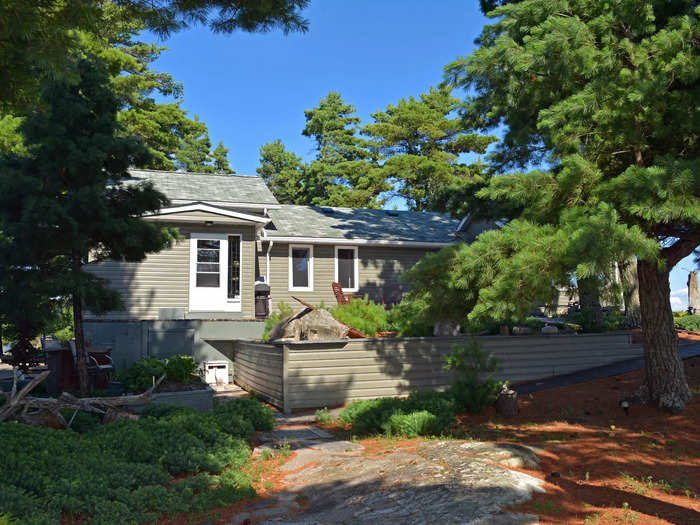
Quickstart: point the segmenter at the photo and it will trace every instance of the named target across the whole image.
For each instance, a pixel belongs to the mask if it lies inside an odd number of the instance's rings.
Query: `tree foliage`
[[[0,5],[0,111],[13,111],[29,107],[37,101],[42,79],[57,79],[76,78],[76,72],[71,69],[72,58],[80,48],[78,32],[97,34],[104,30],[110,31],[109,21],[111,11],[115,6],[132,20],[139,20],[143,27],[163,37],[193,25],[206,25],[214,32],[229,33],[238,30],[250,32],[264,32],[279,28],[285,32],[308,30],[308,24],[301,14],[309,0],[267,0],[263,1],[239,0],[118,0],[95,2],[91,0],[5,0]]]
[[[444,187],[452,184],[472,182],[481,176],[481,167],[467,165],[461,162],[459,156],[464,153],[485,153],[487,147],[495,138],[467,132],[456,114],[460,101],[451,94],[452,89],[448,87],[432,88],[417,99],[413,97],[402,99],[395,105],[389,105],[386,109],[372,114],[373,122],[363,127],[362,134],[371,137],[371,147],[378,151],[384,161],[381,172],[393,187],[394,194],[406,200],[412,210],[432,210],[439,206],[436,202]]]
[[[0,252],[3,270],[0,287],[10,300],[51,304],[54,298],[72,297],[77,313],[84,306],[97,313],[118,307],[121,301],[118,293],[82,266],[90,260],[109,258],[115,260],[140,261],[147,253],[159,250],[171,242],[176,232],[139,219],[144,213],[158,211],[168,200],[148,183],[125,185],[120,182],[129,175],[127,169],[149,153],[137,139],[123,136],[116,117],[119,105],[106,74],[95,62],[83,60],[75,67],[81,76],[79,82],[55,81],[46,84],[41,105],[20,125],[30,154],[3,157],[0,163],[0,219],[3,240]],[[19,332],[24,317],[36,314],[35,307],[20,312],[4,301],[2,313],[16,324]],[[21,332],[24,339],[33,337],[38,327],[36,321]],[[34,283],[31,294],[16,288],[16,283]],[[79,350],[82,346],[80,324],[76,322],[76,338]]]
[[[700,163],[698,156],[700,58],[698,54],[698,11],[691,2],[526,0],[501,7],[489,14],[496,22],[483,28],[479,49],[445,68],[450,83],[473,90],[464,111],[465,124],[488,129],[505,125],[505,135],[492,158],[497,168],[524,168],[544,160],[549,168],[493,177],[475,196],[517,212],[513,221],[500,231],[482,235],[472,246],[451,248],[451,253],[441,254],[443,266],[455,268],[457,273],[441,285],[458,298],[460,288],[478,285],[461,300],[462,311],[472,317],[518,315],[535,300],[542,300],[568,277],[595,278],[613,262],[637,256],[647,364],[646,386],[650,397],[666,408],[681,409],[689,395],[678,355],[669,302],[668,271],[700,244]],[[415,293],[424,293],[440,305],[436,286],[428,288],[422,275],[436,271],[426,263],[414,271]]]

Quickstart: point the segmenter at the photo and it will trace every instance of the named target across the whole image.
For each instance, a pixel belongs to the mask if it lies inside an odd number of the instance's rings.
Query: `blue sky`
[[[352,2],[313,0],[304,15],[310,20],[310,32],[285,36],[280,33],[215,35],[205,28],[196,28],[178,33],[162,43],[169,48],[154,65],[155,69],[169,72],[184,85],[185,98],[183,106],[192,115],[196,113],[208,125],[213,145],[222,140],[229,149],[229,159],[238,173],[253,175],[258,164],[260,146],[279,137],[289,149],[307,159],[312,153],[312,142],[299,134],[304,125],[304,110],[312,108],[329,91],[338,90],[346,101],[355,105],[363,122],[370,122],[370,114],[401,98],[422,93],[442,80],[443,67],[458,56],[469,54],[474,48],[473,42],[487,19],[479,12],[477,1],[451,0],[428,2],[421,0],[356,0]],[[686,278],[688,270],[694,266],[691,256],[676,266],[671,275],[671,297],[673,310],[687,308]]]

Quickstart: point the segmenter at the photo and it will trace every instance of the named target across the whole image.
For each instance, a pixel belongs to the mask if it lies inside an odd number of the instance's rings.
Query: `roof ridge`
[[[233,174],[223,173],[190,172],[180,171],[157,170],[151,169],[132,168],[127,171],[131,172],[139,172],[154,173],[172,175],[197,175],[221,177],[232,177],[251,178],[255,178],[263,180],[260,175],[250,175],[234,173]]]

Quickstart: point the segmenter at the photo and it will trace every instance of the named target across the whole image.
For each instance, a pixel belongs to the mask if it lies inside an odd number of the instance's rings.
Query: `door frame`
[[[244,260],[243,253],[243,235],[239,232],[213,233],[206,232],[191,232],[190,237],[189,280],[189,288],[188,309],[192,312],[242,312],[243,283],[243,277]],[[206,306],[193,300],[197,295],[196,279],[197,257],[197,240],[216,240],[220,242],[219,271],[219,281],[220,285],[218,291],[219,299]],[[229,299],[227,295],[228,285],[229,245],[228,240],[229,236],[238,236],[240,245],[240,294],[238,299]]]

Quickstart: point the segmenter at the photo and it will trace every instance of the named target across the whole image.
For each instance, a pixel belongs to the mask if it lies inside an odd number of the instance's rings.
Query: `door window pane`
[[[219,287],[220,257],[220,240],[197,240],[197,262],[196,287]]]
[[[228,298],[236,298],[240,297],[240,264],[241,260],[240,253],[240,236],[229,236],[228,240],[229,244],[229,257],[228,280]]]
[[[292,248],[292,287],[306,288],[309,287],[309,264],[310,256],[308,248]]]
[[[337,251],[337,263],[338,281],[344,289],[356,289],[355,274],[355,249],[345,249],[339,248]]]

